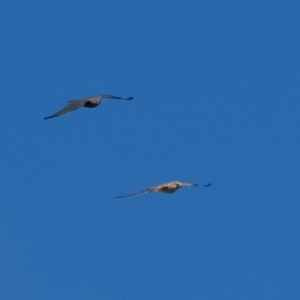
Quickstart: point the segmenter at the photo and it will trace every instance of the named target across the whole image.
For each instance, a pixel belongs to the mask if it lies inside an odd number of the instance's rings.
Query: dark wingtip
[[[211,186],[211,183],[204,185],[203,186],[203,187],[207,187]]]
[[[51,119],[49,118],[59,117],[56,115],[50,115],[52,116],[44,117],[44,120]]]
[[[126,98],[126,100],[132,100],[133,98],[134,97],[130,97]]]

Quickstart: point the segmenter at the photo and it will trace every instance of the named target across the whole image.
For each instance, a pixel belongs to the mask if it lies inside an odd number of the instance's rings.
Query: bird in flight
[[[93,108],[97,107],[101,103],[102,99],[106,98],[113,99],[131,100],[134,98],[132,97],[124,98],[106,94],[103,95],[87,97],[87,98],[75,100],[70,100],[68,105],[63,109],[54,114],[44,118],[46,120],[50,118],[57,117],[82,107]]]
[[[184,183],[177,181],[174,181],[170,182],[159,185],[140,191],[139,192],[123,196],[113,197],[116,198],[122,198],[135,196],[148,193],[155,192],[161,192],[170,194],[175,192],[176,191],[180,188],[185,187],[194,187],[199,186],[198,184],[188,183]],[[204,185],[201,186],[206,187],[207,187],[211,185],[211,183]]]

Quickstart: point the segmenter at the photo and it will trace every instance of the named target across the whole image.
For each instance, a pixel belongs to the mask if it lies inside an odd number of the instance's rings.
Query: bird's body
[[[54,114],[44,118],[45,120],[50,118],[57,117],[77,109],[82,107],[93,108],[97,107],[101,103],[102,99],[107,98],[112,99],[131,100],[133,99],[133,97],[125,98],[105,94],[105,95],[87,97],[87,98],[76,100],[70,100],[68,105],[63,109]]]
[[[116,197],[114,198],[121,198],[135,196],[142,194],[144,194],[154,192],[161,192],[171,194],[175,192],[180,188],[185,187],[194,187],[198,186],[198,184],[188,183],[183,183],[179,181],[174,181],[170,182],[159,185],[143,190],[139,192],[128,195]],[[202,185],[202,186],[207,187],[211,185],[210,183],[206,185]]]

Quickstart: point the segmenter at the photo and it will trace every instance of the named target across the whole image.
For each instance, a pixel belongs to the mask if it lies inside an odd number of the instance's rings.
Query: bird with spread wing
[[[190,183],[184,183],[177,181],[174,181],[170,182],[159,185],[140,191],[139,192],[123,196],[113,197],[116,198],[122,198],[135,196],[148,193],[155,192],[161,192],[170,194],[175,192],[176,191],[180,188],[185,187],[195,187],[199,186],[198,184]],[[204,185],[201,186],[206,187],[207,187],[211,185],[211,183]]]
[[[103,95],[87,97],[87,98],[75,100],[70,100],[68,105],[63,109],[54,114],[44,118],[46,120],[52,118],[57,117],[82,107],[93,108],[94,108],[101,104],[102,99],[107,98],[112,99],[131,100],[134,98],[132,97],[124,98],[106,94]]]

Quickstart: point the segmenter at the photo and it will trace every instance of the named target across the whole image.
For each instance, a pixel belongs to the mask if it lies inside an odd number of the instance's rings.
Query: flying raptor
[[[176,191],[180,188],[185,187],[194,187],[199,186],[198,184],[188,183],[184,183],[177,181],[174,181],[170,182],[159,185],[140,191],[139,192],[123,196],[115,197],[113,198],[122,198],[140,195],[143,194],[154,192],[161,192],[170,194],[175,192]],[[201,186],[206,187],[207,187],[211,185],[211,183],[204,185]]]
[[[75,110],[82,107],[93,108],[94,108],[101,104],[102,99],[106,98],[113,99],[131,100],[134,98],[132,97],[124,98],[106,94],[98,96],[93,96],[81,99],[75,100],[70,100],[68,105],[63,109],[54,114],[44,118],[46,120],[50,118],[54,118]]]

